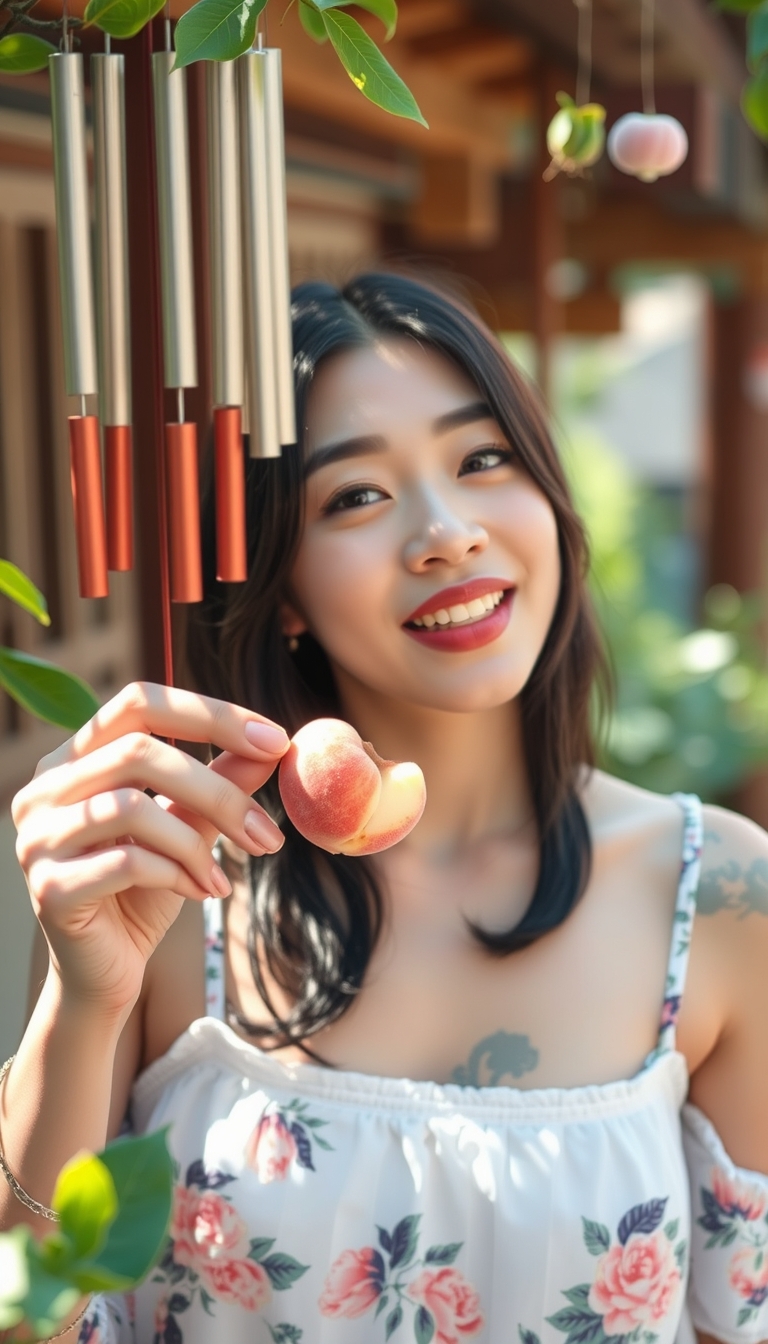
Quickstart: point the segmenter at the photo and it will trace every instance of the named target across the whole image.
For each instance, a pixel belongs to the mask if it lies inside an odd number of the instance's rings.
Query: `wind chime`
[[[649,183],[676,171],[685,160],[688,150],[688,139],[684,128],[676,118],[656,112],[654,66],[654,34],[655,0],[641,0],[641,34],[640,55],[643,113],[627,113],[614,124],[608,138],[608,155],[614,165],[621,171]]]
[[[264,46],[258,45],[233,62],[207,62],[207,120],[217,556],[217,578],[241,583],[247,576],[243,410],[248,409],[251,457],[275,458],[296,440],[286,207],[281,52]],[[82,54],[72,50],[65,19],[62,50],[49,58],[66,393],[80,398],[80,414],[69,417],[71,472],[81,597],[107,596],[109,570],[129,570],[133,564],[130,332],[125,146],[124,57],[108,51],[91,57],[97,268],[92,266]],[[174,69],[170,22],[165,23],[165,49],[151,55],[162,312],[164,385],[176,394],[176,416],[166,426],[158,479],[166,496],[170,599],[181,604],[203,599],[197,430],[185,414],[185,392],[198,382],[186,69]],[[88,413],[87,398],[99,392],[106,484],[105,510],[99,418]]]

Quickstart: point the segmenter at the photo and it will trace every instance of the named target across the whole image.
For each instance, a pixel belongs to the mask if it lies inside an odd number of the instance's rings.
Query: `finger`
[[[45,924],[46,916],[56,922],[64,913],[133,888],[170,891],[182,897],[199,901],[207,899],[210,893],[195,882],[181,864],[160,854],[130,844],[117,846],[62,863],[45,858],[33,865],[30,874],[30,885],[37,914]]]
[[[94,848],[104,849],[129,836],[133,843],[174,859],[183,865],[196,883],[213,895],[229,895],[231,887],[212,855],[200,831],[158,805],[141,790],[126,788],[100,794],[69,806],[38,810],[21,829],[17,838],[16,853],[25,872],[43,852],[54,860],[65,861]]]
[[[289,739],[282,728],[263,716],[241,706],[181,689],[148,682],[132,682],[102,707],[78,732],[40,762],[35,776],[59,765],[77,759],[130,732],[141,732],[184,741],[211,742],[224,749],[257,760],[274,761],[288,749]]]
[[[256,807],[249,796],[218,771],[213,770],[178,749],[142,733],[132,733],[78,759],[53,768],[32,781],[17,797],[17,829],[33,806],[60,806],[79,802],[100,793],[120,788],[152,789],[209,821],[215,828],[252,853],[273,852],[283,844],[282,834],[261,809]],[[274,759],[271,763],[253,763],[256,779],[267,779],[275,767]]]
[[[228,779],[245,793],[251,794],[257,791],[264,783],[263,770],[259,764],[228,752],[222,752],[216,759],[208,764],[207,769]],[[154,802],[199,831],[208,845],[212,846],[220,833],[205,819],[167,798],[157,795]],[[265,819],[265,834],[272,835],[273,822],[262,806],[252,799],[251,809]]]

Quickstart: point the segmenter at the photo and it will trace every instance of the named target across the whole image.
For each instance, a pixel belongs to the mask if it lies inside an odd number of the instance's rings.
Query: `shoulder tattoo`
[[[539,1061],[539,1051],[532,1045],[528,1036],[499,1030],[495,1033],[485,1037],[474,1046],[465,1065],[458,1066],[452,1071],[451,1080],[459,1085],[479,1087],[509,1085],[507,1080],[519,1078],[535,1069]]]
[[[721,865],[703,868],[697,896],[697,910],[703,915],[710,915],[726,910],[733,911],[740,919],[754,913],[768,916],[768,859],[756,858],[746,866],[735,859],[726,860]],[[720,844],[720,838],[716,833],[707,831],[705,839]]]

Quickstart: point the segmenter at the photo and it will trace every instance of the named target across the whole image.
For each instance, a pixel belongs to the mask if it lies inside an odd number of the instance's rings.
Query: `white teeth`
[[[437,626],[443,627],[454,624],[462,624],[483,618],[487,613],[495,608],[500,603],[504,596],[504,591],[500,590],[472,600],[465,604],[456,604],[447,609],[443,608],[433,613],[428,613],[412,622],[416,627],[431,629]]]

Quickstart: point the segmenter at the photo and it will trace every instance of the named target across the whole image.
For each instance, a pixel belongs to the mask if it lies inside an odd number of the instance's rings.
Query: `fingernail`
[[[288,736],[282,728],[276,726],[255,721],[249,721],[245,726],[244,730],[246,738],[251,745],[271,754],[282,754],[286,749],[289,742]]]
[[[269,852],[275,852],[281,848],[284,842],[284,837],[278,827],[263,813],[251,811],[246,815],[243,825],[246,833],[250,839],[261,846]]]
[[[217,892],[222,896],[229,896],[232,892],[232,887],[224,872],[218,864],[214,863],[211,872],[211,881]]]

